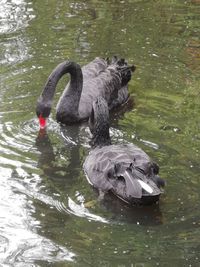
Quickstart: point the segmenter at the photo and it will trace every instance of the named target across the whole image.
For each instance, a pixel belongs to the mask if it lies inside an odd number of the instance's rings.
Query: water
[[[199,179],[200,119],[199,81],[200,61],[200,4],[199,0],[181,1],[137,1],[60,1],[0,0],[0,78],[1,82],[0,93],[0,152],[0,266],[126,266],[200,266],[200,222],[199,199],[200,186]],[[167,182],[165,193],[161,198],[159,205],[148,207],[129,207],[110,195],[102,202],[98,202],[96,193],[87,182],[81,167],[90,149],[89,144],[90,135],[87,124],[78,125],[62,128],[56,123],[54,110],[49,121],[47,134],[38,133],[38,124],[35,114],[35,104],[48,75],[56,65],[66,59],[71,59],[83,65],[97,56],[108,57],[117,54],[138,66],[129,88],[135,104],[128,112],[112,115],[111,134],[114,142],[133,142],[145,150],[160,166],[160,174]],[[66,76],[59,84],[55,98],[55,103],[68,79]]]

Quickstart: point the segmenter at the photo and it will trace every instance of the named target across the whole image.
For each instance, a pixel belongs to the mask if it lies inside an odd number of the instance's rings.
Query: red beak
[[[40,129],[44,129],[46,127],[47,123],[47,119],[43,117],[42,116],[41,114],[39,117],[39,121]]]

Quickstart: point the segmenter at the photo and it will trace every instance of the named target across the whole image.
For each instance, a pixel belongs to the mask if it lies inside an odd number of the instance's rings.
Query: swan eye
[[[45,128],[47,123],[47,119],[45,118],[41,115],[39,117],[39,121],[40,129],[44,129]]]

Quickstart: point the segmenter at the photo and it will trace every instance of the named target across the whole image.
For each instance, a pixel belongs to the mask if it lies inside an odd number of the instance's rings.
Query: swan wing
[[[112,185],[109,180],[107,176],[106,169],[109,168],[109,162],[107,161],[100,161],[100,162],[94,157],[90,155],[86,158],[86,159],[83,166],[88,182],[96,188],[97,188],[103,191],[104,192],[106,192],[112,189]]]
[[[93,101],[97,99],[98,96],[102,96],[108,104],[109,109],[112,109],[117,106],[126,102],[129,96],[127,85],[132,76],[133,66],[128,66],[126,62],[122,59],[111,60],[111,63],[103,59],[97,58],[96,59],[84,67],[82,68],[83,76],[83,87],[80,100],[79,107],[79,113],[82,120],[90,116]]]
[[[97,57],[95,59],[86,65],[82,67],[83,79],[85,80],[94,78],[98,76],[101,72],[105,71],[108,66],[107,60]]]
[[[127,197],[140,198],[142,197],[142,187],[138,180],[133,178],[132,174],[128,171],[125,171],[124,176],[123,174],[124,181],[125,179],[126,189],[126,193]]]
[[[152,178],[153,176],[154,178],[154,174],[150,173],[145,174],[145,172],[141,169],[137,167],[131,166],[131,172],[134,178],[135,179],[139,182],[143,191],[142,192],[143,195],[157,195],[161,194],[161,190],[160,189]]]

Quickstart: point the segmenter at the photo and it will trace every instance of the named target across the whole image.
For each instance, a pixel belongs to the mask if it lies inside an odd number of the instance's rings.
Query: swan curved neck
[[[70,81],[64,91],[61,97],[57,106],[57,112],[56,116],[58,121],[64,123],[71,123],[75,122],[79,120],[79,115],[78,111],[79,105],[83,84],[83,76],[81,68],[78,64],[69,61],[65,61],[57,66],[50,75],[39,98],[37,102],[36,111],[37,116],[45,118],[49,117],[51,110],[52,103],[56,88],[58,82],[64,74],[69,73],[71,77]]]
[[[98,146],[103,147],[101,146],[111,145],[111,142],[109,130],[109,112],[108,105],[106,101],[103,97],[99,96],[93,103],[93,106],[91,114],[89,120],[89,125],[92,136],[91,144],[93,148],[97,147]]]
[[[104,127],[104,131],[100,132],[93,133],[93,138],[92,136],[91,144],[93,148],[97,147],[101,147],[109,145],[111,145],[111,141],[109,133],[109,131],[105,131],[105,129]]]
[[[64,74],[69,73],[71,77],[70,84],[70,88],[73,88],[74,91],[76,91],[76,93],[81,93],[82,89],[82,83],[83,79],[82,74],[81,67],[77,64],[74,62],[66,61],[64,62],[59,64],[53,71],[50,75],[44,87],[42,94],[41,93],[42,98],[46,100],[47,101],[52,101],[53,97],[54,96],[56,87],[58,82]]]

